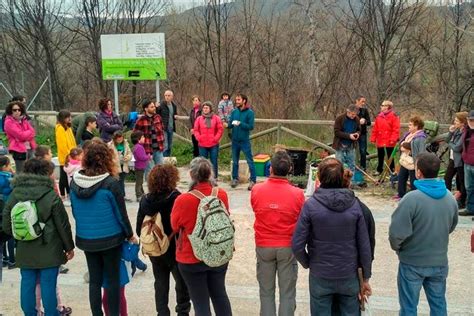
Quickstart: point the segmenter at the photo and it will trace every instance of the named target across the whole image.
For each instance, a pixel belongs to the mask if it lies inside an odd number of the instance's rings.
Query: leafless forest
[[[165,32],[168,80],[161,82],[161,89],[172,88],[183,110],[190,107],[192,95],[196,94],[216,102],[222,91],[247,93],[258,117],[332,119],[359,94],[366,95],[371,111],[376,112],[382,99],[392,99],[403,118],[414,112],[446,122],[457,111],[474,108],[474,5],[473,1],[451,0],[424,1],[420,0],[237,0],[233,2],[222,0],[209,0],[208,4],[182,12],[177,10],[166,0],[0,0],[0,101],[5,104],[9,97],[2,84],[11,92],[32,98],[49,73],[51,81],[44,86],[30,110],[68,108],[74,110],[95,109],[98,97],[112,95],[112,84],[101,79],[100,34]],[[129,82],[120,82],[120,97],[122,110],[133,108],[143,97],[154,97],[154,82]]]

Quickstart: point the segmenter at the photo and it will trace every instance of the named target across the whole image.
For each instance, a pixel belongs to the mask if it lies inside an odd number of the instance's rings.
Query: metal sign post
[[[118,84],[118,80],[114,80],[114,99],[115,111],[118,116],[119,114],[119,101]]]
[[[158,78],[156,81],[156,106],[158,106],[160,102],[160,82]]]

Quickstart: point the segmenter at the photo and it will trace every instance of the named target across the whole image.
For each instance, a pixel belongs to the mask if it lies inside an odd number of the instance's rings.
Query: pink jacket
[[[198,142],[198,146],[208,148],[218,145],[221,138],[223,134],[223,127],[221,119],[216,115],[214,114],[211,119],[211,127],[207,128],[204,115],[202,115],[197,118],[194,125],[194,135]]]
[[[5,119],[4,129],[8,139],[9,144],[8,149],[16,152],[23,153],[28,152],[24,142],[29,142],[31,149],[35,149],[37,146],[35,140],[35,130],[27,119],[23,118],[19,121],[15,120],[11,115],[7,115]]]

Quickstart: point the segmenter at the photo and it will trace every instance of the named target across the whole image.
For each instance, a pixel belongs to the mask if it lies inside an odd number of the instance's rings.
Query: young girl
[[[133,145],[134,145],[133,149],[133,153],[135,160],[135,175],[136,179],[135,190],[137,202],[139,202],[144,192],[143,188],[144,174],[145,169],[151,158],[151,157],[148,153],[147,155],[143,145],[145,141],[143,134],[143,132],[139,131],[134,131],[131,135],[131,140]]]
[[[123,133],[120,129],[119,131],[114,132],[112,140],[108,144],[109,148],[110,148],[114,151],[116,159],[116,165],[119,171],[119,178],[124,196],[126,196],[125,187],[125,180],[126,176],[129,172],[129,165],[128,165],[132,158],[132,153],[128,144],[128,142],[124,137]],[[125,198],[125,200],[130,202],[130,199]]]
[[[130,281],[132,277],[131,272],[131,262],[132,262],[138,259],[139,245],[131,243],[125,241],[122,246],[122,256],[120,264],[120,316],[127,316],[127,305],[125,293],[125,287]],[[107,274],[105,273],[104,277],[102,302],[104,311],[106,316],[110,315],[109,311],[108,300],[108,290],[107,292],[108,285]]]
[[[68,184],[70,185],[72,178],[72,177],[76,171],[81,170],[82,166],[81,166],[83,154],[83,150],[77,147],[72,149],[71,150],[69,154],[66,158],[65,166],[64,167],[64,171],[66,172],[68,179]]]
[[[43,159],[48,161],[52,161],[52,159],[53,155],[50,147],[45,145],[39,145],[35,150],[34,156],[38,159]]]

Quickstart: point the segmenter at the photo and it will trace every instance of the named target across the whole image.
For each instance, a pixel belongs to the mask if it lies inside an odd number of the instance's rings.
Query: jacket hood
[[[143,210],[143,214],[150,216],[154,216],[157,212],[157,211],[161,210],[170,205],[170,201],[180,192],[174,191],[170,193],[162,193],[164,192],[156,193],[151,193],[147,194],[142,198],[140,202],[141,206],[141,210]]]
[[[71,184],[71,188],[79,197],[83,198],[87,198],[91,196],[101,187],[100,183],[111,175],[107,173],[101,175],[93,176],[86,176],[80,171],[73,174],[73,181]]]
[[[448,192],[447,187],[446,189],[445,181],[441,179],[421,179],[419,180],[415,180],[414,183],[417,189],[431,197],[435,199],[440,199],[444,197]]]
[[[318,188],[315,192],[313,196],[315,199],[329,209],[336,212],[342,212],[352,206],[356,200],[354,193],[348,189],[332,189]]]
[[[31,200],[35,201],[39,199],[47,193],[52,190],[54,190],[54,185],[53,181],[50,177],[32,174],[21,174],[13,178],[12,183],[13,190],[12,195],[18,200],[22,201]]]

